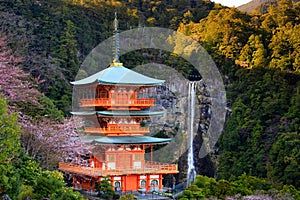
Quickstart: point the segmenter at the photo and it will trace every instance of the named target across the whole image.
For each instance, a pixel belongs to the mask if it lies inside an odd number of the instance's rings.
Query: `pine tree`
[[[57,54],[58,58],[60,59],[61,67],[62,68],[67,70],[67,73],[65,74],[68,79],[69,80],[73,80],[76,73],[77,73],[79,60],[78,62],[78,54],[76,36],[76,28],[72,21],[68,20],[65,22],[65,26],[61,34],[59,40],[59,48]]]

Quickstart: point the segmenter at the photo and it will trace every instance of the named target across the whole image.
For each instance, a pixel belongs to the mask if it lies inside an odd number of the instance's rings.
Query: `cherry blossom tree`
[[[0,37],[0,80],[1,92],[3,96],[9,100],[11,104],[23,102],[39,105],[38,99],[42,94],[37,90],[35,85],[30,81],[30,76],[17,66],[22,63],[22,58],[14,56],[12,52],[7,46],[5,41],[6,37]],[[37,83],[41,83],[36,78]]]
[[[27,116],[20,116],[19,119],[23,131],[22,140],[22,145],[27,153],[32,157],[39,161],[43,166],[47,168],[51,168],[51,166],[55,166],[58,161],[65,160],[72,160],[76,155],[81,153],[87,151],[86,147],[82,144],[78,132],[80,132],[83,125],[83,121],[76,117],[72,117],[64,120],[60,123],[53,122],[51,119],[45,118],[39,121],[34,120]]]
[[[41,163],[43,167],[50,168],[56,165],[58,161],[66,159],[72,159],[79,153],[88,151],[81,142],[78,134],[83,125],[83,121],[79,118],[73,117],[60,120],[53,118],[50,114],[41,116],[37,115],[32,117],[28,115],[29,106],[34,107],[33,109],[46,109],[40,104],[39,100],[46,97],[42,93],[37,90],[37,84],[42,82],[38,79],[33,79],[19,67],[22,63],[22,58],[14,56],[12,51],[8,47],[5,42],[6,38],[2,37],[0,32],[0,93],[9,101],[9,113],[17,112],[18,116],[18,122],[21,126],[23,133],[21,136],[21,144],[27,153]]]

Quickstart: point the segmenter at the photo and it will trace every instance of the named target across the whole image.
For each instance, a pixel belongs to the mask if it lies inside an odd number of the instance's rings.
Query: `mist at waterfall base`
[[[189,148],[188,151],[188,161],[187,180],[187,185],[191,185],[190,184],[195,181],[196,175],[196,171],[194,163],[194,151],[193,147],[194,131],[194,122],[195,114],[195,110],[196,86],[196,82],[189,82],[188,85],[188,116],[187,120],[188,130],[188,144],[187,144]]]

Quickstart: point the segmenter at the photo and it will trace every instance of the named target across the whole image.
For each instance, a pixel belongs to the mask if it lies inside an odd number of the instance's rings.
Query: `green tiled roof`
[[[161,115],[164,113],[159,111],[154,112],[148,111],[98,111],[97,113],[98,115],[107,116],[146,116]]]
[[[83,79],[77,81],[71,82],[74,85],[83,85],[95,83],[117,84],[132,85],[158,85],[164,83],[164,80],[162,80],[151,78],[126,68],[122,66],[111,66],[95,74]]]
[[[83,140],[81,141],[89,143],[109,144],[152,144],[156,144],[167,143],[171,141],[171,138],[158,138],[147,136],[112,136],[108,137],[104,136],[87,136],[81,139]]]
[[[91,115],[95,115],[96,113],[101,116],[149,116],[158,115],[162,115],[164,112],[159,111],[153,112],[146,110],[148,111],[142,111],[144,110],[138,111],[109,111],[105,110],[106,111],[93,111],[75,112],[71,112],[71,114],[76,115],[87,116]]]

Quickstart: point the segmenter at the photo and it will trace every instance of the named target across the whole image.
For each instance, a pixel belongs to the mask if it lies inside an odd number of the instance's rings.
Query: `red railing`
[[[154,104],[155,99],[153,98],[148,98],[130,99],[121,99],[103,98],[97,98],[93,99],[81,99],[80,102],[82,107],[97,106],[108,107],[123,106],[121,107],[136,106],[144,106],[148,107],[149,106],[153,106]]]
[[[140,127],[124,125],[120,125],[116,127],[99,128],[89,127],[85,127],[85,132],[88,133],[95,133],[112,134],[118,134],[122,135],[127,134],[133,135],[131,134],[145,134],[150,132],[149,128],[147,127]]]
[[[170,174],[174,174],[178,173],[178,169],[177,164],[166,164],[150,162],[146,162],[143,168],[126,168],[108,169],[94,168],[90,167],[82,166],[78,164],[69,164],[60,162],[59,165],[59,169],[62,171],[74,173],[78,174],[82,174],[92,176],[106,176],[111,175],[132,174],[147,174],[151,173]]]
[[[152,162],[146,161],[145,164],[145,168],[158,169],[162,171],[166,170],[167,171],[178,171],[177,164],[168,164],[156,162]]]

